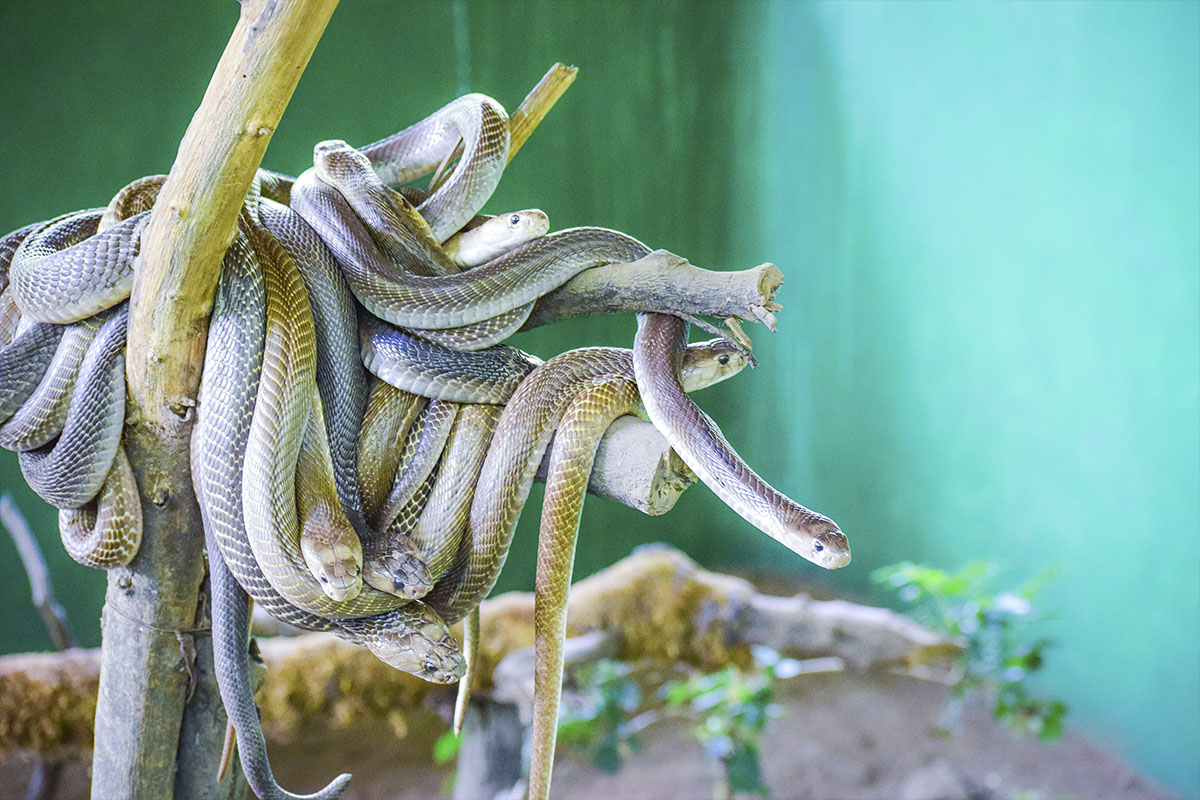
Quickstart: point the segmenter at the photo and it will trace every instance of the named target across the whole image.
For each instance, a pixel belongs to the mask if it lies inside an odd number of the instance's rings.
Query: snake
[[[100,327],[94,319],[90,318],[65,327],[50,361],[36,388],[11,417],[0,425],[0,446],[16,451],[29,450],[46,444],[61,433],[75,386],[75,379],[88,348]]]
[[[470,268],[487,262],[523,243],[545,235],[549,230],[549,217],[539,209],[525,209],[480,220],[478,225],[466,228],[443,243],[442,247],[445,254],[456,266]]]
[[[0,431],[0,444],[20,451],[19,463],[31,488],[59,510],[59,528],[64,548],[73,559],[87,567],[108,568],[128,563],[140,547],[142,519],[136,481],[121,444],[125,408],[123,359],[128,313],[127,303],[75,324],[50,326],[61,330],[60,342],[33,393]],[[151,207],[166,176],[148,176],[125,186],[105,208],[72,214],[21,229],[27,234],[19,247],[11,234],[0,249],[6,262],[33,237],[63,222],[102,232]],[[41,360],[35,357],[25,366],[31,370]]]
[[[137,552],[142,539],[142,512],[136,480],[124,448],[119,446],[115,453],[111,467],[96,497],[82,506],[58,510],[60,537],[67,552],[75,561],[85,566],[105,569],[127,564]]]
[[[63,334],[63,327],[47,323],[31,323],[22,318],[11,341],[0,349],[0,373],[6,378],[0,386],[0,420],[7,420],[19,409],[34,392],[41,381],[47,367],[59,345]]]
[[[440,400],[430,400],[418,416],[406,437],[402,449],[400,463],[390,490],[371,523],[378,529],[387,530],[404,507],[408,505],[417,491],[429,478],[442,454],[461,407],[458,403]]]
[[[61,509],[80,507],[97,495],[111,467],[120,443],[125,414],[124,350],[128,318],[127,304],[109,314],[87,349],[78,370],[77,387],[69,405],[62,430],[54,442],[21,452],[19,456],[20,468],[29,486],[49,504]]]
[[[383,232],[372,233],[355,211],[342,192],[319,178],[314,168],[301,173],[293,186],[291,194],[292,208],[308,223],[334,255],[352,291],[361,303],[364,298],[362,292],[377,284],[386,286],[393,280],[404,281],[408,278],[440,279],[444,272],[458,269],[446,261],[442,266],[411,256],[398,263],[376,241]],[[408,326],[411,332],[456,349],[481,349],[500,342],[523,324],[533,306],[527,304],[502,314],[462,325],[442,325],[440,331],[425,330],[417,326]],[[360,172],[366,168],[348,151],[346,171],[356,166]],[[331,160],[341,157],[337,152],[326,152],[325,157]],[[378,315],[377,307],[365,302],[367,308]],[[352,183],[342,187],[353,193]],[[398,218],[395,224],[404,225]]]
[[[634,371],[647,415],[687,466],[728,506],[747,521],[795,553],[823,568],[835,569],[850,563],[850,551],[847,537],[831,519],[805,508],[771,486],[746,464],[727,441],[714,421],[688,398],[679,377],[686,351],[687,321],[669,314],[640,313],[633,348]]]
[[[836,523],[787,499],[748,468],[685,392],[740,369],[745,354],[725,341],[686,346],[686,324],[669,315],[641,313],[633,352],[591,347],[541,362],[499,342],[526,319],[534,301],[587,268],[643,258],[650,248],[621,232],[591,226],[548,233],[545,215],[533,210],[483,220],[478,214],[508,158],[507,115],[490,97],[461,97],[419,124],[358,151],[335,139],[317,146],[312,169],[295,178],[261,172],[223,266],[211,324],[192,450],[193,479],[204,516],[213,580],[218,675],[249,779],[259,797],[288,797],[271,774],[246,677],[247,596],[284,621],[362,643],[387,663],[436,681],[451,682],[468,667],[445,626],[472,613],[494,585],[538,465],[553,438],[539,547],[536,625],[539,650],[531,796],[544,797],[549,788],[568,584],[582,500],[598,438],[616,416],[638,409],[655,424],[690,467],[735,511],[800,555],[829,569],[849,562],[849,545]],[[27,227],[0,241],[0,262],[12,256],[7,274],[0,268],[0,421],[0,439],[28,446],[22,463],[50,465],[58,447],[80,438],[72,414],[76,399],[102,393],[83,380],[68,403],[60,373],[99,374],[119,361],[124,308],[91,318],[127,298],[149,206],[134,192],[121,202]],[[355,437],[371,415],[363,366],[381,380],[379,397],[419,390],[424,424],[380,422],[398,445],[401,428],[413,453],[385,491],[362,475],[363,449]],[[101,495],[88,506],[71,506],[63,529],[95,530],[119,504],[112,495],[137,496],[128,462],[119,446],[82,481]],[[361,581],[370,542],[381,541],[366,519],[385,529],[383,540],[411,543],[379,557],[383,589]],[[452,162],[462,141],[462,162],[424,199],[396,186]],[[538,231],[529,242],[465,247],[470,233],[505,236],[520,225]],[[420,583],[396,564],[424,566],[431,589],[419,603],[403,595]],[[334,797],[344,785],[344,775],[313,796]],[[20,370],[35,354],[41,369]],[[105,431],[119,424],[97,414]],[[478,630],[468,623],[468,650]]]
[[[453,175],[417,207],[438,241],[444,241],[463,227],[490,196],[498,183],[509,156],[508,114],[498,102],[484,94],[472,93],[456,99],[423,120],[361,149],[382,181],[393,185],[407,183],[429,173],[452,157],[460,141],[464,143],[460,165]]]
[[[363,578],[375,588],[404,597],[419,597],[432,585],[414,547],[404,547],[402,541],[388,543],[365,522],[359,477],[357,452],[366,404],[366,376],[359,354],[356,310],[331,252],[303,219],[289,208],[264,197],[259,201],[259,216],[263,224],[293,258],[308,290],[316,340],[316,383],[323,408],[337,494],[348,521],[361,540]]]

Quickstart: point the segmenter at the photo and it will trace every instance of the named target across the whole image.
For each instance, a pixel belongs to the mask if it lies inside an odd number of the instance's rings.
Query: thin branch
[[[578,72],[578,68],[555,63],[529,93],[509,119],[510,143],[508,158],[510,162],[534,130],[567,89],[573,82]]]
[[[8,531],[16,547],[30,584],[32,602],[41,617],[55,649],[61,651],[78,646],[69,626],[65,612],[56,599],[51,578],[41,550],[27,520],[8,493],[4,493],[0,498],[0,520]],[[39,756],[35,762],[26,792],[26,800],[48,800],[55,795],[62,775],[63,762]]]
[[[8,531],[15,544],[30,584],[33,605],[41,616],[54,647],[60,651],[77,646],[64,610],[56,599],[49,571],[39,546],[26,519],[7,492],[0,496],[0,520]]]
[[[641,311],[664,311],[762,322],[774,330],[774,312],[782,308],[773,298],[783,281],[782,273],[772,264],[767,263],[751,269],[736,271],[714,271],[696,267],[683,258],[667,251],[657,250],[634,262],[608,265],[586,270],[537,301],[531,315],[521,330],[528,330],[563,318],[599,314],[630,313]]]

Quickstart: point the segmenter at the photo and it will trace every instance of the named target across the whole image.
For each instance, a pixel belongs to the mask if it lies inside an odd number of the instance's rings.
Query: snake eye
[[[324,583],[328,583],[330,581],[329,580],[328,576],[324,575],[320,575],[319,578],[320,582]]]
[[[520,216],[515,213],[510,216],[510,222],[513,226],[520,224]]]
[[[718,363],[721,365],[727,365],[730,359],[728,354],[724,354],[718,357]]]
[[[824,546],[818,542],[814,542],[814,551],[818,553],[824,551]]]

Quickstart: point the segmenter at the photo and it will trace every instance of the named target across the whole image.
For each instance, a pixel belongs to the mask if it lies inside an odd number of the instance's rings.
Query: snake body
[[[346,518],[362,543],[362,566],[364,577],[377,589],[408,598],[421,595],[430,587],[427,574],[414,549],[387,545],[365,521],[357,463],[357,450],[366,402],[366,376],[359,354],[356,310],[333,255],[307,223],[291,209],[264,197],[259,204],[259,215],[264,226],[292,256],[308,292],[313,319],[316,354],[316,381],[324,417],[337,494]]]
[[[529,798],[548,798],[554,754],[564,665],[563,644],[566,634],[567,602],[581,513],[597,447],[606,429],[619,416],[631,410],[639,398],[636,384],[627,373],[590,378],[572,390],[572,399],[564,411],[550,456],[539,533],[535,588],[535,662],[530,765]]]
[[[651,251],[632,237],[604,228],[580,227],[554,232],[516,248],[485,264],[468,271],[440,277],[430,277],[405,273],[382,275],[375,264],[355,258],[356,253],[338,254],[352,292],[371,313],[396,325],[413,328],[453,328],[485,321],[528,304],[589,267],[637,260]]]
[[[137,483],[123,446],[117,448],[111,467],[96,497],[81,507],[59,509],[60,537],[67,552],[75,561],[85,566],[104,569],[127,564],[139,548],[142,536],[142,513]]]
[[[463,148],[460,166],[451,177],[417,207],[439,241],[443,241],[463,227],[494,191],[508,158],[509,144],[508,115],[498,101],[481,94],[468,94],[453,101],[420,122],[361,149],[383,182],[389,184],[403,184],[427,174],[451,158],[461,139]]]
[[[400,390],[383,381],[376,381],[369,394],[358,451],[358,466],[364,511],[369,516],[375,515],[386,498],[399,467],[406,436],[427,403],[426,399],[418,395]]]
[[[460,404],[441,400],[431,400],[417,419],[404,444],[401,463],[390,491],[373,520],[373,524],[380,529],[387,529],[433,472],[436,464],[440,458],[458,415]]]
[[[429,398],[457,402],[504,403],[539,361],[528,354],[507,345],[496,345],[479,351],[459,352],[411,335],[374,318],[366,318],[361,325],[362,359],[368,370],[384,381],[399,389]]]
[[[776,490],[754,472],[727,442],[714,421],[688,399],[678,376],[685,351],[687,323],[672,315],[643,313],[638,315],[638,328],[634,344],[634,369],[647,414],[683,460],[709,488],[740,516],[799,555],[822,567],[833,569],[849,564],[850,554],[847,538],[833,521],[802,506]]]
[[[687,347],[685,323],[661,314],[641,314],[634,351],[592,348],[560,354],[545,363],[499,342],[523,324],[536,300],[587,268],[642,259],[651,250],[628,235],[602,228],[573,228],[546,235],[546,215],[531,211],[487,220],[477,214],[495,187],[509,152],[507,114],[491,98],[469,94],[406,130],[358,151],[337,140],[317,146],[313,168],[296,178],[260,171],[224,262],[210,327],[192,446],[192,476],[204,519],[212,576],[214,644],[219,682],[252,788],[262,798],[292,798],[271,775],[247,673],[248,596],[282,621],[362,643],[388,664],[440,683],[459,679],[467,664],[445,625],[468,615],[468,653],[476,652],[479,603],[494,586],[539,463],[553,438],[540,534],[535,620],[537,647],[531,798],[548,795],[561,676],[567,593],[581,509],[598,439],[617,416],[641,407],[690,467],[735,511],[804,557],[830,569],[850,560],[845,537],[832,521],[787,499],[749,469],[685,392],[740,370],[745,354],[723,341]],[[140,521],[136,484],[120,441],[124,410],[123,351],[127,309],[108,310],[128,296],[140,239],[163,176],[152,176],[127,186],[108,206],[28,226],[0,240],[0,444],[21,449],[22,469],[41,494],[62,507],[60,529],[73,558],[100,567],[123,563],[137,550],[136,536],[119,541],[121,527]],[[430,195],[395,186],[437,169]],[[311,797],[336,798],[347,775]],[[368,399],[366,370],[381,378]]]
[[[105,322],[88,348],[80,366],[77,380],[78,390],[74,392],[61,433],[53,443],[20,453],[20,467],[27,482],[45,501],[58,508],[75,508],[83,505],[96,496],[108,473],[120,443],[125,413],[124,347],[128,318],[128,308],[123,306]]]
[[[141,234],[149,219],[148,211],[122,221],[103,231],[96,231],[104,210],[98,209],[72,215],[26,238],[16,252],[10,267],[10,279],[15,299],[25,315],[35,321],[61,323],[75,322],[117,304],[129,296],[133,280],[133,260],[139,250]]]
[[[57,347],[38,385],[17,411],[0,426],[0,446],[17,451],[29,450],[46,444],[58,435],[62,430],[73,394],[77,375],[84,357],[99,328],[95,320],[88,319],[66,327],[63,331]]]
[[[319,178],[314,170],[307,170],[298,177],[291,191],[292,208],[307,222],[334,254],[351,289],[369,310],[376,310],[368,300],[373,286],[387,287],[393,280],[442,275],[441,267],[412,256],[399,264],[378,245],[377,238],[357,215],[342,193]],[[520,327],[533,307],[526,303],[500,314],[469,323],[436,326],[446,329],[434,332],[411,326],[412,332],[456,349],[480,349],[497,343]]]
[[[503,409],[500,405],[476,403],[463,406],[449,437],[423,512],[411,530],[410,536],[419,549],[432,581],[439,581],[451,567],[467,525],[467,519],[477,487],[481,469]]]
[[[7,420],[24,404],[37,388],[62,338],[63,330],[61,326],[44,323],[21,324],[9,343],[0,348],[0,373],[6,377],[0,388],[0,420]]]

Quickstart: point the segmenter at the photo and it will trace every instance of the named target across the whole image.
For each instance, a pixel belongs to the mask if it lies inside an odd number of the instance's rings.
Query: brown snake
[[[507,118],[494,100],[468,95],[418,125],[358,152],[337,141],[318,146],[315,169],[294,181],[264,174],[257,191],[292,203],[298,214],[267,199],[250,201],[225,262],[210,334],[191,458],[222,607],[213,611],[222,687],[255,791],[263,797],[287,797],[270,774],[245,683],[245,591],[280,619],[361,642],[390,664],[442,682],[459,678],[465,665],[444,624],[468,616],[493,588],[541,457],[553,436],[539,544],[536,624],[538,644],[531,797],[547,796],[562,669],[561,642],[579,515],[597,441],[612,420],[643,402],[645,412],[697,474],[735,511],[804,557],[830,569],[850,560],[845,537],[833,522],[794,503],[764,482],[737,457],[711,420],[691,403],[679,378],[696,364],[724,359],[718,378],[740,369],[741,352],[721,341],[685,349],[686,325],[666,315],[641,315],[634,352],[597,348],[562,354],[541,365],[518,351],[493,345],[522,323],[534,301],[588,267],[641,259],[650,249],[625,234],[601,228],[573,228],[543,236],[545,217],[526,211],[539,236],[516,247],[487,250],[486,263],[464,271],[440,246],[475,216],[508,159]],[[23,229],[0,241],[0,260],[12,256],[11,286],[0,296],[0,421],[0,441],[36,451],[25,457],[35,471],[62,420],[61,445],[75,441],[70,391],[59,377],[89,363],[88,339],[102,339],[92,316],[126,297],[149,206],[137,207],[136,191],[118,211],[84,212]],[[132,478],[127,460],[108,435],[83,487],[63,497],[62,528],[84,534],[107,527],[112,514],[128,515]],[[359,352],[370,370],[392,384],[433,396],[432,405],[405,399],[400,421],[372,417]],[[460,168],[417,207],[384,184],[405,181],[449,160],[460,138],[466,139]],[[410,438],[412,470],[383,444],[357,441],[360,429],[378,425],[393,448]],[[90,544],[95,555],[71,555],[100,567],[126,556]],[[345,284],[367,310],[358,326]],[[340,778],[318,795],[334,797],[344,783]],[[479,351],[445,356],[445,344]],[[120,352],[110,344],[104,362],[110,369]],[[409,430],[417,412],[425,415],[419,432]]]

